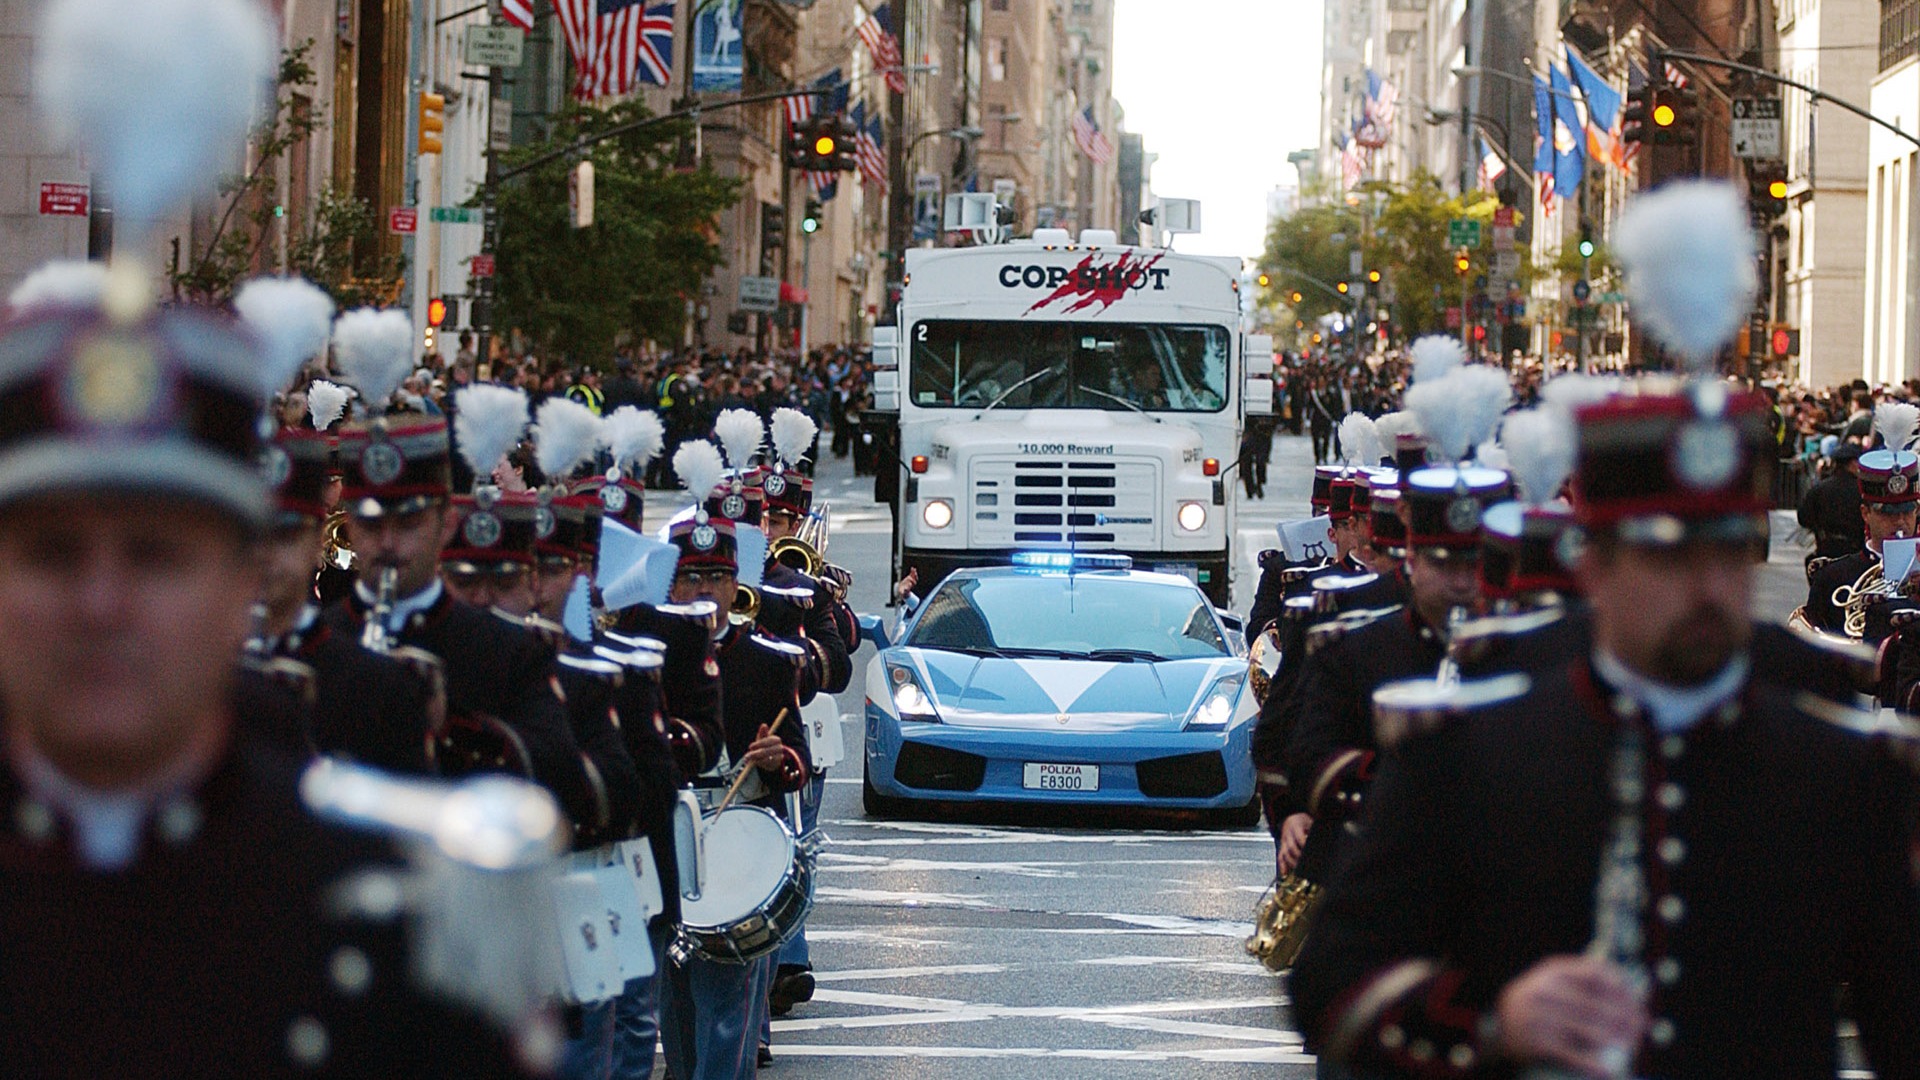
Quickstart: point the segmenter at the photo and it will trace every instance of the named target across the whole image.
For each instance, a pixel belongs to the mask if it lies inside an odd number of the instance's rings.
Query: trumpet
[[[381,567],[377,580],[375,601],[363,625],[360,644],[369,651],[385,654],[392,652],[392,643],[387,624],[391,613],[397,585],[397,568],[392,566]]]
[[[805,540],[796,537],[783,537],[772,542],[768,550],[769,559],[813,577],[820,577],[826,564],[824,558],[816,548]]]
[[[323,545],[321,562],[322,568],[353,569],[355,561],[355,553],[345,533],[346,511],[336,507],[326,515],[323,527]]]
[[[728,617],[733,626],[743,626],[751,624],[758,618],[761,606],[761,598],[759,590],[749,585],[737,585],[734,600],[728,612]]]

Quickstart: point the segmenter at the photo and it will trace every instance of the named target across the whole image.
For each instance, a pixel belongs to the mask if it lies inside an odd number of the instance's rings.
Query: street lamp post
[[[898,175],[890,190],[888,244],[889,262],[887,280],[890,289],[904,281],[904,252],[911,243],[911,200],[914,195],[909,181],[915,153],[924,141],[938,137],[949,137],[970,143],[985,134],[982,129],[970,125],[921,131],[902,145],[898,139],[895,144],[901,147],[898,163]],[[890,301],[883,310],[889,317],[892,310]]]

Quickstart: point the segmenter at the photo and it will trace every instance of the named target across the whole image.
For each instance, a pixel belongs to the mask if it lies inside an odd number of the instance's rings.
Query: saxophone
[[[390,566],[381,567],[378,577],[374,603],[364,623],[360,640],[361,646],[372,652],[388,655],[392,650],[392,642],[388,627],[397,584],[397,568]]]
[[[1595,934],[1586,955],[1604,960],[1620,970],[1632,987],[1643,993],[1649,984],[1642,951],[1646,888],[1640,860],[1645,753],[1642,734],[1636,725],[1623,724],[1613,755],[1610,779],[1617,806],[1607,842],[1603,849],[1595,898]],[[1636,1047],[1616,1045],[1603,1048],[1601,1058],[1610,1076],[1624,1080],[1630,1076]],[[1524,1080],[1577,1080],[1579,1074],[1558,1066],[1537,1066],[1524,1072]]]

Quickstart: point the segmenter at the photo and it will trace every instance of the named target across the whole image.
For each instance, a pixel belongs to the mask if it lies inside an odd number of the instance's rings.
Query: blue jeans
[[[771,954],[746,965],[721,964],[696,956],[681,964],[669,962],[662,972],[659,1029],[667,1066],[675,1080],[747,1080],[756,1074],[759,1034],[767,1018],[767,997],[774,967]]]
[[[823,770],[815,773],[802,793],[801,815],[803,835],[813,832],[817,827],[818,815],[824,791],[825,774]],[[797,932],[778,950],[776,962],[778,966],[811,967],[809,950],[803,922]]]
[[[566,1042],[556,1074],[561,1080],[607,1080],[610,1072],[613,1032],[614,1001],[610,1000],[582,1007],[582,1035]]]
[[[563,1080],[646,1080],[652,1075],[658,1031],[658,985],[665,941],[664,929],[651,929],[650,936],[656,965],[656,975],[629,980],[617,998],[583,1007],[582,1036],[567,1042],[557,1074]]]

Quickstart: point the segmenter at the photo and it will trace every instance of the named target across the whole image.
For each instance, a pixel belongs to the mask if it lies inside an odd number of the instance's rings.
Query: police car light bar
[[[1093,570],[1130,570],[1133,564],[1132,557],[1123,554],[1101,553],[1087,553],[1068,551],[1029,551],[1014,553],[1011,558],[1012,566],[1036,569]]]

